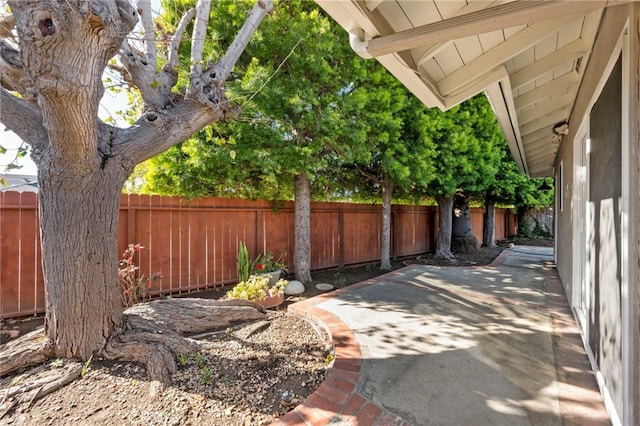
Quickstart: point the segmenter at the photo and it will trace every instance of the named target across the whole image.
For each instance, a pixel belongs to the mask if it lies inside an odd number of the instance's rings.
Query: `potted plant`
[[[254,269],[254,273],[261,276],[266,276],[269,278],[269,282],[270,286],[275,285],[278,281],[282,272],[285,267],[285,264],[283,260],[283,256],[275,260],[270,252],[266,254],[259,257],[255,260]]]
[[[289,282],[282,279],[277,281],[273,286],[269,287],[269,278],[266,276],[252,275],[246,280],[240,282],[225,294],[228,299],[246,299],[260,304],[267,308],[278,306],[284,301],[284,289]]]
[[[237,263],[238,267],[238,279],[240,282],[245,281],[252,275],[263,275],[269,277],[269,283],[271,286],[275,285],[285,267],[284,254],[277,259],[274,259],[273,255],[269,252],[263,255],[258,255],[253,261],[249,256],[246,245],[240,241],[238,249]]]

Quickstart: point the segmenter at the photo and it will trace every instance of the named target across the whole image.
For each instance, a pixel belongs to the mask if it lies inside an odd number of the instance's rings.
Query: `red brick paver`
[[[353,331],[339,318],[333,314],[315,307],[319,304],[342,293],[346,289],[341,289],[330,293],[302,301],[289,306],[289,311],[311,319],[326,327],[334,345],[335,357],[333,364],[328,370],[324,381],[317,390],[291,412],[277,420],[273,425],[308,425],[315,426],[331,424],[353,425],[364,426],[401,425],[405,423],[396,416],[356,392],[356,387],[362,366],[362,357],[359,344]],[[374,279],[348,287],[349,292],[375,283]]]

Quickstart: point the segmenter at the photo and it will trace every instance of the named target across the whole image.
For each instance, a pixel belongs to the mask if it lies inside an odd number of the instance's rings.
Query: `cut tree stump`
[[[134,329],[147,331],[170,330],[182,335],[194,334],[221,329],[225,329],[233,324],[253,320],[263,319],[267,313],[263,307],[256,303],[241,299],[225,300],[202,299],[196,298],[171,298],[143,303],[135,305],[125,311],[126,322]],[[148,326],[152,323],[157,330],[150,330]]]

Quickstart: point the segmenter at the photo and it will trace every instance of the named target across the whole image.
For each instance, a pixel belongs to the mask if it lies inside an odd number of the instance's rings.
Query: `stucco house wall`
[[[614,424],[638,424],[640,420],[640,381],[638,377],[640,329],[639,289],[640,285],[640,168],[639,164],[640,138],[640,66],[639,61],[640,41],[640,5],[636,3],[606,9],[591,57],[570,121],[570,133],[563,139],[555,162],[557,227],[556,256],[558,270],[569,299],[575,310]]]

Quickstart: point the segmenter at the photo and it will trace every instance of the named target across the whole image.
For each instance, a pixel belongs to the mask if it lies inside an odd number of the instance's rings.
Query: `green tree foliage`
[[[368,123],[366,142],[368,155],[362,157],[353,164],[346,164],[347,171],[352,172],[351,179],[354,189],[358,189],[360,193],[376,194],[382,197],[382,222],[381,269],[391,269],[390,254],[390,230],[391,204],[394,192],[406,195],[416,188],[424,188],[433,177],[432,155],[433,146],[425,131],[427,125],[424,105],[404,88],[374,61],[366,81],[359,90],[366,96],[365,108],[358,113],[358,118]]]
[[[492,147],[503,137],[501,133],[489,104],[483,93],[473,98],[445,112],[432,108],[427,111],[429,121],[428,134],[435,143],[434,162],[436,169],[436,177],[430,184],[426,191],[428,195],[452,196],[458,190],[471,194],[479,193],[497,172],[497,157]]]
[[[435,144],[434,158],[435,178],[425,189],[426,194],[434,197],[438,203],[440,214],[440,226],[436,249],[436,256],[442,258],[452,258],[451,248],[453,200],[456,192],[471,195],[480,194],[494,178],[498,170],[499,157],[493,147],[503,138],[489,104],[483,93],[445,112],[434,109],[428,110],[429,124],[427,133]]]
[[[314,3],[305,1],[282,1],[276,3],[273,14],[261,25],[235,70],[234,79],[228,83],[229,98],[242,108],[237,120],[208,128],[180,146],[153,160],[146,190],[158,193],[175,193],[186,196],[217,195],[291,199],[293,194],[293,178],[300,173],[307,174],[312,185],[333,179],[336,161],[347,162],[366,155],[364,123],[354,115],[367,101],[353,89],[354,81],[365,77],[367,64],[352,52],[345,37],[335,37],[336,32],[343,31],[330,19],[322,14]],[[218,1],[212,9],[210,27],[218,29],[217,38],[229,38],[243,21],[243,10],[238,1]],[[217,52],[206,51],[214,58]]]
[[[294,199],[302,204],[296,214],[308,210],[310,188],[326,187],[326,182],[335,181],[335,171],[341,162],[350,162],[367,155],[365,140],[366,124],[355,115],[366,100],[354,88],[354,82],[365,78],[367,64],[351,51],[347,36],[335,36],[342,30],[312,2],[297,0],[277,2],[271,17],[262,24],[245,50],[244,62],[239,62],[233,79],[227,85],[230,100],[242,107],[237,120],[205,130],[190,140],[154,160],[148,175],[149,189],[154,192],[196,196],[206,195],[241,196],[270,199]],[[217,29],[216,37],[222,39],[232,36],[244,20],[244,9],[239,1],[221,0],[216,2],[211,14],[210,27]],[[308,247],[304,256],[297,251],[305,246],[303,233],[309,233],[308,215],[299,219],[307,222],[296,235],[294,262],[296,278],[302,281],[310,281]],[[211,44],[205,52],[214,60],[218,54]]]

